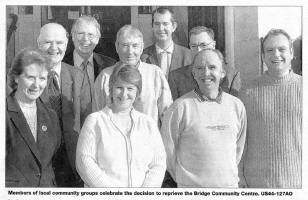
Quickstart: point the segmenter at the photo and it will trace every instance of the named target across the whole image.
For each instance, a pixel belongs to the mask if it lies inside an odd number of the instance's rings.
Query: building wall
[[[152,27],[151,22],[152,18],[151,14],[138,14],[138,7],[136,6],[132,6],[131,9],[131,24],[135,26],[136,27],[138,27],[143,34],[144,40],[144,46],[145,48],[149,46],[153,43],[152,34]]]
[[[260,60],[260,44],[258,34],[258,7],[251,6],[243,7],[235,7],[227,6],[225,9],[225,25],[226,59],[228,66],[233,67],[240,71],[243,82],[253,79],[261,73]],[[150,14],[146,14],[138,15],[138,10],[137,6],[131,7],[131,23],[139,28],[143,32],[144,36],[145,48],[153,43],[153,39],[151,22],[152,18]],[[187,46],[188,38],[188,14],[187,7],[181,6],[173,7],[176,14],[176,18],[179,26],[175,34],[174,40],[179,43],[180,40],[182,45]]]
[[[241,77],[244,82],[255,77],[260,74],[260,47],[258,35],[258,7],[248,6],[250,7],[233,7],[227,6],[225,9],[225,25],[226,59],[229,65],[237,69],[241,72]],[[21,24],[18,29],[17,33],[15,46],[17,51],[26,46],[36,46],[35,39],[36,38],[41,24],[40,7],[38,6],[34,6],[34,11],[33,16],[23,16],[20,22],[26,22]],[[138,6],[131,6],[131,23],[140,28],[144,35],[145,48],[153,43],[151,22],[152,18],[151,14],[138,14]],[[174,9],[179,26],[176,34],[174,40],[179,43],[186,46],[188,39],[188,14],[187,7],[183,6],[175,6]],[[18,13],[18,8],[14,6],[15,13]]]
[[[258,12],[257,7],[250,6],[248,7],[233,7],[234,25],[233,33],[234,35],[234,67],[240,71],[242,80],[244,83],[248,80],[254,79],[256,76],[260,75],[261,71],[260,62],[260,41],[258,35]],[[226,41],[227,43],[231,41]]]
[[[136,6],[132,6],[131,9],[131,24],[139,28],[143,34],[144,38],[144,40],[145,48],[153,44],[152,21],[152,15],[150,14],[138,14],[138,7]],[[188,42],[188,11],[186,6],[175,6],[171,8],[174,10],[176,19],[178,24],[178,26],[174,34],[173,33],[173,38],[176,43],[185,46],[187,46]],[[152,6],[153,11],[157,6]]]

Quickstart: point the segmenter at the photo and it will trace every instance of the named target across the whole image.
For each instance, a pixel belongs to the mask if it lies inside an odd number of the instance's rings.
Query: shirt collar
[[[74,64],[76,67],[80,67],[82,64],[84,60],[76,51],[75,49],[73,53]],[[93,64],[93,53],[92,53],[88,60],[88,61],[92,66]]]
[[[142,62],[141,61],[140,59],[136,65],[135,65],[137,69],[138,69]],[[125,64],[121,61],[118,62],[114,65],[119,66],[123,64]]]
[[[214,99],[209,98],[202,94],[202,93],[199,87],[197,86],[194,90],[195,93],[200,101],[203,102],[207,101],[208,102],[216,102],[220,104],[221,104],[223,91],[219,86],[219,91],[217,97]]]
[[[174,45],[173,40],[170,45],[165,49],[160,48],[156,43],[155,46],[157,54],[159,54],[163,52],[168,52],[166,53],[172,54],[174,49]]]
[[[60,77],[61,67],[61,61],[60,63],[54,66],[54,67],[50,70],[56,72],[56,74],[58,78]]]

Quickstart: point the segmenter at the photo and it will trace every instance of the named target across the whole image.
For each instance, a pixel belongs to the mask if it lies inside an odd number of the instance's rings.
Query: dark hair
[[[45,59],[38,50],[31,48],[27,48],[25,49],[24,49],[19,52],[18,53],[13,60],[12,63],[11,67],[8,73],[8,83],[10,87],[14,90],[16,90],[18,85],[15,80],[16,78],[17,77],[23,73],[25,67],[30,65],[33,64],[37,64],[42,67],[46,68],[46,61]]]
[[[290,36],[285,30],[281,29],[271,29],[266,35],[261,42],[261,52],[264,53],[264,45],[266,40],[271,36],[284,35],[287,39],[288,40],[290,49],[293,49],[293,42]]]
[[[152,27],[154,22],[154,17],[155,13],[164,14],[168,12],[169,12],[171,16],[171,21],[173,25],[176,21],[175,18],[174,10],[173,12],[172,8],[168,7],[159,7],[153,11],[152,14]]]
[[[139,96],[142,90],[142,77],[139,71],[136,66],[133,66],[125,64],[119,64],[114,68],[113,72],[110,77],[109,82],[109,90],[111,102],[113,103],[113,92],[112,92],[114,84],[115,84],[118,79],[120,79],[130,84],[132,84],[136,86],[138,90],[137,96]]]
[[[191,35],[197,35],[203,32],[207,33],[212,40],[214,40],[214,36],[215,36],[213,29],[205,27],[206,26],[196,26],[198,27],[193,27],[189,32],[189,37],[191,37]]]
[[[225,70],[225,62],[223,54],[217,49],[206,49],[199,51],[194,57],[193,61],[193,65],[195,65],[195,61],[197,57],[201,54],[204,54],[204,52],[209,51],[214,52],[218,57],[222,64],[223,69]]]

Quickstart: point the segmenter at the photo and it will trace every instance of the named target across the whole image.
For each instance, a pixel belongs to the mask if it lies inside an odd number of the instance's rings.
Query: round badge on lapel
[[[47,131],[47,126],[43,125],[42,127],[42,131],[45,131],[43,132]]]

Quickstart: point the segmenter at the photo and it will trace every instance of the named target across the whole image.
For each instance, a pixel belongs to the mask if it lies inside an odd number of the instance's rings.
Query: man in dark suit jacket
[[[153,12],[152,17],[152,24],[155,42],[155,43],[144,50],[141,59],[144,63],[145,62],[159,66],[160,66],[167,78],[169,73],[174,70],[180,67],[191,64],[191,53],[188,48],[175,44],[172,39],[172,33],[176,30],[177,24],[174,18],[174,12],[169,8],[163,7],[159,7]],[[166,55],[167,59],[162,59]],[[162,61],[166,60],[166,62]]]
[[[83,71],[87,74],[90,86],[91,92],[92,101],[93,103],[92,107],[93,109],[95,104],[94,101],[94,83],[99,73],[105,68],[113,65],[117,62],[115,60],[109,57],[93,52],[95,48],[98,43],[101,36],[100,29],[100,25],[95,18],[91,16],[84,15],[76,19],[72,27],[71,33],[73,42],[75,47],[74,51],[68,52],[63,59],[63,63],[64,62],[73,66],[74,66]]]
[[[37,141],[35,141],[25,117],[12,92],[7,98],[6,103],[6,150],[5,185],[7,187],[55,187],[55,179],[51,161],[60,145],[61,137],[61,132],[56,114],[53,110],[49,108],[42,102],[40,98],[36,99],[37,113]]]
[[[84,121],[88,114],[92,111],[91,104],[92,106],[89,82],[85,73],[74,67],[61,62],[64,56],[68,40],[66,30],[60,24],[54,23],[50,23],[45,25],[41,28],[39,36],[37,40],[39,48],[48,61],[48,67],[49,73],[54,73],[57,84],[59,88],[59,94],[58,96],[60,99],[58,115],[63,135],[62,136],[64,144],[56,156],[55,170],[57,183],[59,187],[82,187],[83,183],[77,173],[75,166],[76,147],[80,130]],[[48,102],[52,105],[52,99],[46,87],[42,96],[43,102]]]
[[[169,78],[168,80],[172,95],[174,100],[194,89],[197,85],[192,75],[192,68],[191,64],[186,66],[182,67],[173,71],[169,74]],[[191,29],[190,34],[190,46],[193,56],[200,50],[210,48],[215,49],[216,43],[214,39],[214,31],[211,29],[203,26],[199,26]],[[235,69],[225,65],[226,76],[221,80],[220,87],[226,92],[235,96],[237,96],[241,86],[240,76],[240,72]]]

